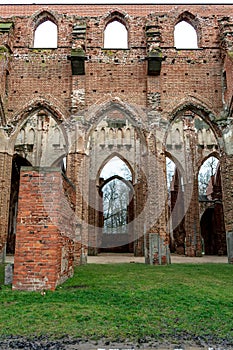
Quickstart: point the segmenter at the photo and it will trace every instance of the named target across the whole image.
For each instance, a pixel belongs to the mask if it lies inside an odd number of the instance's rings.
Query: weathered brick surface
[[[85,86],[86,94],[86,104],[90,106],[106,94],[123,95],[125,99],[140,105],[146,105],[146,92],[160,91],[163,110],[174,98],[174,103],[182,98],[185,92],[205,101],[212,101],[209,106],[218,113],[221,109],[221,58],[219,48],[220,44],[219,39],[220,29],[218,23],[229,11],[227,6],[188,6],[188,11],[198,18],[201,50],[194,51],[186,50],[177,52],[174,48],[173,29],[180,15],[187,10],[187,6],[179,5],[177,9],[170,5],[119,5],[115,6],[55,5],[33,5],[5,6],[0,6],[2,21],[9,21],[14,17],[14,29],[5,41],[12,49],[9,80],[9,97],[6,107],[7,113],[11,119],[28,103],[33,99],[42,98],[60,107],[68,117],[71,100],[71,71],[70,62],[66,60],[72,46],[72,27],[74,23],[87,23],[87,29],[85,45],[87,57]],[[146,65],[144,61],[146,53],[146,39],[144,27],[152,13],[157,20],[157,26],[162,38],[160,45],[163,49],[163,54],[166,58],[163,63],[161,75],[156,78],[146,76]],[[123,17],[127,14],[125,22],[130,26],[129,39],[129,51],[102,50],[103,44],[103,31],[107,21],[116,9]],[[39,16],[44,11],[48,11],[59,27],[58,50],[39,50],[33,49],[33,31],[37,23]],[[78,20],[76,16],[81,16]]]
[[[14,271],[13,288],[23,290],[40,290],[49,289],[54,290],[58,284],[62,282],[73,274],[74,234],[75,223],[72,217],[73,212],[69,206],[63,193],[63,180],[59,170],[42,168],[38,169],[32,168],[23,168],[21,173],[18,212]]]
[[[228,255],[228,259],[229,263],[233,263],[233,249],[232,251],[233,245],[233,208],[232,204],[233,192],[232,179],[233,157],[231,157],[227,156],[224,160],[222,167],[222,171],[223,173],[222,177],[223,185],[223,204],[225,223],[226,233],[227,237]]]
[[[226,231],[229,238],[233,232],[231,203],[233,170],[231,165],[233,152],[232,99],[232,58],[233,46],[232,33],[233,18],[231,5],[135,5],[67,5],[0,5],[0,22],[14,22],[12,28],[0,36],[0,118],[1,122],[0,167],[4,189],[1,193],[1,244],[3,248],[6,237],[10,179],[10,155],[16,153],[25,158],[34,166],[61,164],[62,157],[67,155],[66,175],[75,185],[75,193],[65,186],[65,190],[75,211],[77,223],[71,234],[80,239],[83,244],[75,243],[75,265],[80,263],[79,256],[86,257],[89,242],[98,242],[103,216],[98,192],[100,184],[99,176],[104,164],[115,154],[130,165],[133,180],[134,196],[129,213],[131,226],[135,241],[130,247],[137,255],[145,253],[147,261],[153,263],[168,263],[170,233],[165,168],[165,156],[171,158],[179,169],[183,183],[184,193],[175,195],[182,198],[185,216],[182,228],[185,232],[181,244],[187,255],[201,255],[200,219],[197,184],[198,172],[203,161],[213,154],[219,158],[223,175],[223,203]],[[125,50],[103,49],[103,34],[106,26],[112,19],[119,19],[128,28],[129,48]],[[58,25],[58,47],[54,49],[33,49],[33,37],[35,28],[44,19],[49,19]],[[175,49],[174,44],[174,27],[182,19],[186,20],[196,28],[198,39],[198,49]],[[85,59],[85,75],[72,75],[70,56],[72,49],[84,49]],[[148,75],[148,55],[155,47],[160,48],[162,57],[161,71],[156,75]],[[110,128],[109,123],[110,119],[123,121],[123,126]],[[79,37],[74,28],[81,25],[87,29]],[[35,136],[33,142],[28,142],[30,131]],[[59,218],[64,225],[67,218],[65,214]],[[39,206],[35,211],[35,218],[40,216]],[[26,133],[25,141],[20,140],[21,134]],[[23,195],[20,201],[28,201]]]

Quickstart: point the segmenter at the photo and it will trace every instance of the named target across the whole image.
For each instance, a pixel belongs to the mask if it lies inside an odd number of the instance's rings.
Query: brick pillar
[[[78,173],[79,179],[76,198],[76,210],[78,210],[78,206],[81,206],[82,210],[82,214],[80,213],[82,216],[82,254],[83,258],[81,262],[81,263],[85,263],[87,261],[88,249],[88,231],[89,227],[88,222],[88,217],[89,195],[89,158],[85,155],[87,154],[77,154]],[[79,166],[81,162],[82,166]]]
[[[184,194],[181,187],[181,181],[180,174],[176,168],[173,181],[173,187],[172,185],[170,196],[171,194],[171,204],[170,208],[171,214],[171,227],[173,235],[173,239],[170,243],[171,249],[178,254],[184,255],[185,251],[185,240],[184,217]]]
[[[223,187],[222,185],[223,196],[223,202],[224,214],[226,234],[227,246],[228,258],[228,262],[233,265],[233,207],[232,203],[233,193],[233,155],[230,156],[225,156],[225,159],[221,159],[222,178]]]
[[[14,266],[13,289],[26,290],[54,290],[56,286],[64,281],[73,274],[73,254],[76,225],[72,209],[70,207],[64,192],[63,179],[59,168],[50,168],[22,167],[21,170],[16,237],[15,259]]]
[[[145,174],[141,171],[138,177],[137,182],[134,186],[134,192],[135,192],[133,201],[130,204],[131,209],[131,213],[130,220],[134,219],[130,227],[133,233],[132,237],[132,241],[134,241],[134,256],[144,256],[144,223],[146,219],[143,210],[146,202],[147,196],[147,186]]]
[[[159,234],[160,238],[159,247],[160,249],[159,264],[170,264],[170,250],[169,245],[170,241],[170,237],[168,225],[168,198],[166,182],[166,158],[164,152],[160,149],[158,152],[158,159],[157,184],[158,198],[160,205],[160,212],[158,224],[159,224]]]
[[[4,262],[5,253],[8,230],[8,224],[9,206],[11,186],[11,182],[12,160],[12,156],[6,153],[0,153],[0,209],[0,263]]]
[[[166,159],[164,154],[161,150],[157,150],[154,138],[149,139],[149,146],[151,151],[148,161],[148,194],[147,227],[146,244],[145,259],[146,263],[157,265],[164,265],[170,263],[169,236],[167,225],[168,220],[167,205],[166,180]]]
[[[202,250],[200,232],[199,206],[198,195],[198,179],[194,175],[192,183],[185,183],[185,190],[184,194],[185,200],[185,208],[188,208],[185,217],[186,246],[185,251],[186,255],[191,257],[198,256],[202,256]]]
[[[103,207],[103,194],[101,190],[101,193],[98,193],[98,192],[95,184],[95,188],[94,188],[96,195],[96,201],[98,204],[98,206],[96,212],[96,234],[98,238],[97,241],[96,253],[100,252],[100,249],[102,245],[103,235],[104,222]],[[103,182],[104,180],[102,177],[100,180],[100,187]]]
[[[194,122],[194,116],[188,112],[183,118],[185,161],[184,199],[184,208],[186,212],[185,217],[186,245],[186,256],[202,256],[202,254],[200,224],[199,212],[198,187],[197,163],[196,146],[197,143]]]
[[[97,227],[99,226],[100,217],[101,213],[99,211],[98,213],[99,200],[97,197],[98,195],[96,185],[96,181],[94,180],[90,180],[89,183],[89,194],[90,192],[89,199],[88,221],[89,225],[88,234],[88,249],[89,255],[94,255],[94,256],[98,254],[98,247],[101,246],[102,241],[102,237],[100,235],[100,230],[102,234],[102,228]]]
[[[138,241],[137,237],[135,241],[135,239],[134,222],[133,223],[134,219],[135,211],[134,213],[135,201],[135,187],[134,185],[134,190],[131,189],[129,193],[129,200],[130,200],[129,204],[127,208],[127,219],[128,231],[129,251],[130,253],[134,253],[136,257],[137,256],[144,256],[144,254],[143,245],[141,250],[140,247],[141,245],[139,244],[140,238]]]
[[[75,185],[76,189],[76,202],[75,209],[76,217],[78,224],[78,232],[81,236],[81,260],[79,255],[75,253],[74,258],[74,263],[77,267],[77,265],[86,263],[87,259],[88,251],[88,205],[89,197],[88,199],[89,190],[88,185],[89,181],[89,177],[87,172],[88,166],[87,162],[88,162],[86,155],[82,152],[83,153],[68,153],[67,162],[67,175]],[[78,247],[75,247],[75,251],[79,252],[79,244]]]

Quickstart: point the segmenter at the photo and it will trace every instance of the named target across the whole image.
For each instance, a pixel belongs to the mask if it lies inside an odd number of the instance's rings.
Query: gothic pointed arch
[[[190,112],[197,115],[206,122],[214,133],[215,136],[218,140],[222,138],[222,133],[218,125],[214,121],[216,118],[215,110],[214,112],[209,105],[205,102],[192,96],[188,96],[183,99],[175,101],[172,106],[169,106],[165,113],[169,121],[166,129],[164,141],[167,139],[167,135],[169,130],[169,127],[174,120]]]
[[[178,159],[171,154],[166,151],[166,174],[167,179],[168,213],[168,224],[170,235],[170,247],[171,251],[180,254],[184,254],[185,250],[185,237],[184,218],[185,214],[184,205],[184,199],[183,168]]]
[[[122,182],[128,187],[129,187],[129,189],[133,191],[133,186],[130,181],[125,179],[124,177],[118,175],[114,175],[112,176],[107,179],[100,185],[99,190],[101,191],[103,187],[109,183],[110,182],[116,179]]]
[[[200,46],[201,32],[201,28],[199,19],[189,11],[184,11],[179,15],[174,24],[174,38],[176,43],[176,35],[175,31],[178,25],[182,24],[186,24],[192,27],[188,28],[190,27],[187,27],[189,32],[188,35],[190,35],[189,39],[190,43],[191,41],[193,42],[193,46],[190,48],[196,48]],[[192,30],[193,28],[193,32]]]
[[[132,176],[132,182],[134,178],[134,174],[133,167],[129,160],[128,160],[123,156],[119,153],[118,152],[114,152],[108,156],[102,163],[99,168],[97,175],[97,179],[101,178],[100,177],[101,172],[106,165],[108,163],[115,157],[119,158],[125,164],[129,170]]]
[[[93,131],[96,127],[107,114],[115,110],[120,112],[125,118],[129,120],[129,121],[136,129],[138,134],[143,142],[145,142],[145,137],[143,132],[146,128],[143,121],[147,119],[146,112],[141,109],[138,106],[136,107],[126,102],[124,102],[119,98],[113,98],[115,99],[108,100],[101,103],[93,108],[89,110],[88,116],[89,122],[90,127],[87,133],[87,141]]]
[[[213,184],[215,180],[216,171],[217,167],[219,164],[219,157],[220,156],[216,157],[216,154],[212,153],[213,154],[210,154],[202,160],[201,165],[198,170],[198,179],[199,195],[208,195],[208,189],[209,187],[209,192],[211,192],[213,188]]]
[[[124,11],[116,9],[112,9],[112,10],[108,12],[104,17],[103,15],[104,27],[105,29],[107,25],[115,20],[116,20],[125,25],[127,30],[129,29],[129,18],[128,14]]]
[[[133,172],[130,162],[127,161],[124,156],[117,152],[113,152],[110,156],[106,157],[98,169],[96,179],[96,188],[98,195],[97,205],[99,209],[97,213],[100,230],[98,236],[100,244],[100,251],[104,250],[116,252],[120,251],[129,252],[133,252],[134,231],[133,229],[134,225],[133,221],[134,217],[135,203],[135,190],[132,182]]]
[[[64,111],[63,111],[52,101],[46,99],[40,98],[39,98],[25,104],[23,107],[20,111],[16,112],[12,119],[12,123],[13,125],[22,124],[24,121],[26,119],[32,114],[36,111],[40,109],[43,109],[49,113],[51,113],[58,124],[60,124],[66,120]],[[15,129],[12,132],[13,135]]]
[[[219,152],[215,151],[214,151],[212,152],[211,152],[206,156],[204,158],[200,159],[197,165],[198,165],[198,171],[199,171],[201,167],[206,161],[207,160],[211,157],[213,157],[219,160],[220,160],[220,156]]]
[[[45,108],[41,107],[33,110],[23,122],[21,125],[19,125],[11,139],[12,147],[16,153],[28,160],[34,166],[50,166],[56,162],[60,158],[65,156],[67,152],[67,140],[65,131],[61,124],[59,125],[54,115]]]
[[[182,177],[184,173],[184,169],[183,166],[180,161],[176,156],[175,158],[175,155],[170,152],[166,150],[165,152],[165,156],[171,160],[175,165],[177,169],[177,170],[180,174]]]
[[[41,99],[36,100],[32,102],[34,103],[29,103],[24,106],[23,109],[14,116],[12,122],[13,128],[10,134],[10,148],[14,149],[19,133],[25,123],[31,118],[36,115],[43,115],[48,117],[46,118],[51,118],[54,120],[54,124],[58,126],[62,134],[63,139],[65,143],[63,146],[68,147],[69,141],[67,132],[66,132],[64,124],[65,122],[64,114],[62,112],[59,108],[49,101]],[[30,126],[30,130],[34,127]]]
[[[177,18],[175,24],[179,23],[179,22],[184,20],[190,24],[197,30],[199,25],[200,25],[199,20],[196,16],[189,11],[183,11]]]
[[[43,48],[43,41],[44,43],[44,48],[49,48],[47,47],[55,48],[57,47],[58,31],[58,21],[57,17],[54,12],[46,10],[42,10],[38,12],[37,12],[32,16],[31,23],[30,23],[33,30],[31,42],[31,47],[39,48]],[[42,43],[39,43],[39,42],[36,37],[36,33],[40,26],[44,25],[46,23],[51,24],[51,26],[47,28],[49,29],[47,30],[52,31],[52,33],[48,32],[49,35],[51,35],[49,41],[43,36],[44,37]]]
[[[118,49],[127,49],[129,45],[129,22],[128,20],[129,16],[124,12],[115,9],[106,14],[103,18],[103,47],[105,48]]]
[[[57,25],[58,25],[58,20],[56,14],[55,15],[54,11],[49,11],[46,9],[43,10],[43,9],[38,11],[32,15],[31,20],[33,27],[34,31],[36,27],[37,27],[42,23],[48,20],[52,22]]]
[[[225,226],[224,213],[222,199],[223,195],[222,190],[221,169],[220,158],[213,154],[211,154],[207,159],[203,160],[202,165],[199,169],[198,179],[200,211],[200,223],[202,240],[203,252],[208,255],[227,255],[226,229]]]

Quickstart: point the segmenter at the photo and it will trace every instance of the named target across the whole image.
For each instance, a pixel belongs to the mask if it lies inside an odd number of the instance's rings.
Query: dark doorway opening
[[[12,166],[11,189],[9,211],[8,231],[7,242],[6,253],[9,254],[14,254],[15,252],[15,248],[16,228],[17,219],[18,205],[18,200],[20,181],[20,170],[21,166],[31,166],[30,162],[25,159],[17,154],[16,153],[13,157],[12,162]]]

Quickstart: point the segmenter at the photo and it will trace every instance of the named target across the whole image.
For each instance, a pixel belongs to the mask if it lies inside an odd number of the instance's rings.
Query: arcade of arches
[[[233,23],[230,6],[162,5],[103,5],[45,5],[3,6],[0,19],[0,133],[1,137],[0,150],[0,261],[4,262],[6,254],[14,254],[13,288],[25,290],[53,289],[73,274],[74,266],[86,263],[88,255],[97,255],[101,252],[128,252],[145,257],[145,263],[154,265],[171,263],[170,253],[192,256],[213,255],[228,255],[228,263],[233,263],[233,146],[232,102],[233,40],[230,34]],[[175,30],[183,21],[191,26],[196,40],[192,47],[176,47]],[[35,36],[46,22],[51,22],[56,30],[53,44],[44,43],[36,44]],[[125,32],[124,43],[111,47],[111,40],[105,41],[111,24],[118,22]]]

